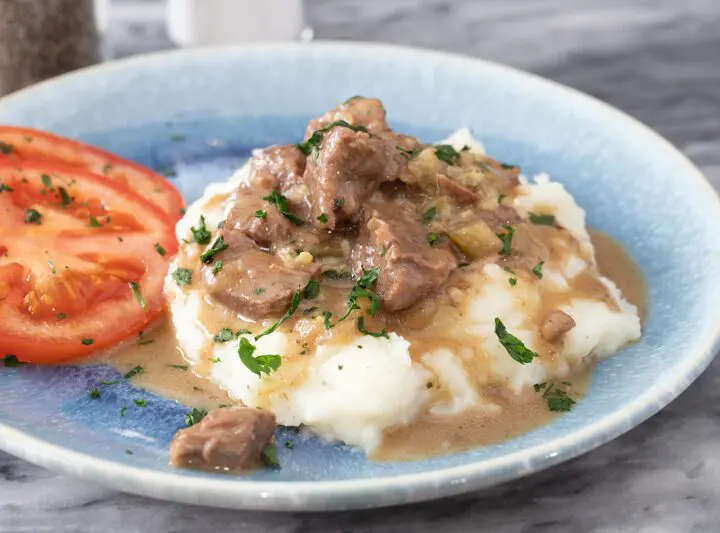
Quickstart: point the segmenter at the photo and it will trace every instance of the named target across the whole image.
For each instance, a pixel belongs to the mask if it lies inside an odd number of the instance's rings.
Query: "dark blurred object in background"
[[[48,78],[98,62],[100,58],[99,42],[94,13],[93,0],[0,0],[0,96]]]

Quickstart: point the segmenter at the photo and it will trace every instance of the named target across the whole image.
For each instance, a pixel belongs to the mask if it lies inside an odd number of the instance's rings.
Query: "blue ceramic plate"
[[[344,44],[303,44],[245,47],[156,54],[95,67],[43,83],[0,100],[0,122],[37,127],[93,143],[147,165],[175,169],[174,182],[191,202],[208,182],[225,179],[255,147],[299,140],[306,121],[354,94],[378,96],[385,102],[392,125],[432,142],[463,126],[470,126],[495,157],[521,165],[526,173],[546,171],[565,185],[588,211],[589,224],[618,238],[641,265],[649,284],[650,310],[642,341],[601,364],[594,375],[588,396],[572,411],[542,429],[497,445],[428,460],[377,464],[346,448],[295,435],[293,450],[280,448],[281,470],[236,477],[172,469],[167,466],[167,447],[173,432],[183,424],[184,407],[125,385],[106,389],[101,400],[90,401],[87,392],[97,381],[117,374],[104,366],[85,367],[0,369],[0,447],[28,460],[124,490],[171,500],[244,509],[295,510],[332,510],[381,506],[441,497],[495,484],[557,464],[610,440],[650,417],[685,389],[710,362],[718,346],[720,319],[720,202],[696,168],[665,140],[634,120],[599,101],[537,77],[494,64],[457,56],[385,46]],[[119,408],[137,397],[147,398],[148,406],[118,417]]]

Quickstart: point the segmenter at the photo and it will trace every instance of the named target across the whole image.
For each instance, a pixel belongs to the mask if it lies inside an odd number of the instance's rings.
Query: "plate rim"
[[[618,437],[657,413],[678,396],[710,365],[720,347],[720,324],[717,324],[668,379],[651,387],[626,406],[583,428],[528,449],[489,459],[417,473],[362,479],[327,481],[261,481],[218,477],[192,477],[133,466],[71,450],[48,442],[0,422],[0,449],[41,466],[102,484],[123,491],[166,500],[217,507],[251,510],[296,511],[345,510],[388,506],[451,496],[484,488],[540,471],[583,454]],[[0,98],[0,105],[11,105],[16,98],[25,98],[37,89],[60,81],[97,73],[152,65],[171,56],[193,58],[216,57],[220,54],[297,52],[303,48],[324,49],[325,53],[350,55],[371,50],[383,53],[466,62],[469,68],[480,68],[497,74],[529,79],[565,93],[632,125],[667,154],[675,156],[684,167],[683,178],[693,180],[715,199],[715,208],[720,219],[720,200],[717,193],[697,167],[678,149],[662,136],[632,116],[590,95],[532,73],[469,55],[430,50],[408,46],[346,41],[325,41],[310,43],[273,43],[172,50],[134,56],[84,68],[47,80]]]

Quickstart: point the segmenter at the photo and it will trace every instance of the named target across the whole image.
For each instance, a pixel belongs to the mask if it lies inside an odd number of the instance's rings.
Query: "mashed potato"
[[[497,413],[501,408],[483,393],[483,384],[501,382],[515,395],[535,384],[566,377],[585,360],[606,357],[641,336],[637,309],[626,301],[610,280],[601,278],[614,302],[588,298],[566,298],[560,308],[576,321],[552,359],[536,358],[529,364],[519,364],[511,358],[495,333],[495,317],[501,316],[506,327],[530,349],[537,351],[543,344],[537,325],[543,294],[567,294],[574,280],[595,267],[594,250],[585,225],[585,213],[561,184],[551,182],[545,173],[532,180],[524,180],[515,196],[505,201],[522,215],[540,211],[552,213],[577,242],[575,247],[559,241],[562,260],[548,260],[539,283],[525,283],[530,273],[509,274],[496,264],[484,264],[469,289],[449,295],[457,300],[455,315],[448,318],[446,334],[474,338],[486,363],[478,365],[478,350],[437,348],[416,354],[408,340],[392,332],[386,340],[356,333],[340,344],[320,342],[316,351],[294,361],[280,372],[260,377],[248,370],[238,357],[239,338],[226,343],[212,343],[214,332],[203,320],[198,308],[208,299],[201,289],[182,291],[168,274],[166,289],[178,342],[190,364],[244,404],[273,410],[281,425],[306,426],[329,441],[341,441],[370,453],[380,445],[385,428],[410,423],[424,411],[439,415],[459,413],[472,408]],[[238,184],[249,177],[246,165],[226,183],[210,185],[204,196],[190,207],[177,226],[177,235],[181,242],[191,240],[190,228],[202,214],[211,229],[225,219],[229,206],[226,200]],[[257,354],[287,354],[293,340],[280,330],[257,340]],[[461,130],[446,141],[460,150],[464,145],[481,154],[483,146],[472,138],[467,130]],[[199,253],[197,246],[184,245],[170,272]],[[516,285],[507,283],[510,275],[516,276]],[[203,360],[210,354],[211,365]]]

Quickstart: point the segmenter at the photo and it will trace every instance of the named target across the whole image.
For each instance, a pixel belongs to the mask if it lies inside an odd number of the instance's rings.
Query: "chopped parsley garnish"
[[[138,283],[134,281],[130,281],[128,284],[140,306],[143,310],[147,308],[147,304],[142,294]]]
[[[519,168],[517,165],[509,164],[504,163],[500,162],[500,166],[504,169],[510,169]]]
[[[277,451],[274,444],[270,443],[263,450],[261,454],[261,458],[264,464],[269,467],[276,469],[280,469],[280,464],[277,455]]]
[[[126,373],[123,376],[125,380],[128,380],[135,376],[142,374],[144,372],[144,368],[142,366],[138,365],[133,368]]]
[[[436,233],[432,232],[431,232],[427,234],[426,239],[428,243],[430,246],[434,246],[440,243],[441,239],[440,238]]]
[[[43,215],[35,209],[29,208],[25,210],[24,222],[28,224],[34,224],[39,225],[42,223],[42,219]]]
[[[534,384],[533,387],[534,391],[537,392],[538,392],[546,387],[547,383],[543,382],[543,383]]]
[[[339,272],[335,270],[325,270],[322,274],[325,278],[330,280],[351,279],[351,274],[347,271]]]
[[[223,237],[219,236],[214,242],[211,247],[204,251],[200,256],[200,260],[204,263],[210,263],[214,259],[214,255],[228,248],[228,245],[224,241]]]
[[[320,213],[322,214],[315,218],[320,222],[324,224],[327,223],[328,219],[327,215],[324,213]]]
[[[235,335],[231,329],[227,328],[223,328],[213,337],[213,341],[217,343],[224,343],[229,341],[235,338]]]
[[[49,259],[48,258],[48,263],[51,269],[52,274],[57,274],[57,270],[55,265],[53,261]]]
[[[10,144],[0,141],[0,152],[5,155],[8,155],[14,151],[14,146]]]
[[[219,260],[215,262],[215,263],[212,270],[213,275],[216,275],[222,270],[223,266],[223,261]]]
[[[267,328],[257,335],[255,337],[255,341],[275,331],[281,324],[292,316],[297,309],[302,297],[302,294],[300,290],[298,290],[293,295],[290,307],[280,319],[272,325]]]
[[[319,293],[320,289],[320,285],[316,280],[310,279],[303,290],[303,299],[313,299],[317,297]]]
[[[134,455],[134,452],[130,451],[132,450],[126,449],[125,452],[128,455]]]
[[[538,280],[543,278],[542,268],[544,264],[544,261],[540,261],[533,267],[532,272]]]
[[[68,205],[72,202],[72,198],[69,195],[67,191],[64,187],[58,187],[58,192],[60,196],[60,200],[63,207]]]
[[[517,278],[513,277],[510,277],[508,280],[510,286],[516,286],[517,282]]]
[[[254,290],[255,294],[262,294],[267,290],[264,288],[258,288]]]
[[[333,326],[330,321],[332,316],[331,312],[327,311],[323,313],[323,320],[325,329],[328,330],[332,328]]]
[[[368,331],[365,327],[364,320],[365,316],[360,316],[357,320],[357,328],[360,333],[378,338],[384,338],[389,339],[389,336],[385,329],[381,329],[380,331],[376,332]]]
[[[184,136],[180,134],[170,134],[169,137],[172,142],[180,142],[184,140],[185,140],[185,136]]]
[[[59,313],[55,316],[59,319],[61,319],[61,320],[66,318],[66,314],[64,313]]]
[[[187,427],[190,427],[200,422],[209,412],[205,409],[194,408],[185,414],[185,422]]]
[[[285,196],[274,190],[270,195],[262,197],[262,199],[275,206],[279,213],[284,217],[294,224],[299,226],[305,224],[302,220],[296,217],[290,212],[289,205]]]
[[[88,227],[92,227],[97,228],[102,227],[102,226],[99,222],[96,217],[95,217],[91,215],[90,214],[89,219]]]
[[[530,222],[536,225],[540,225],[553,226],[555,223],[555,216],[551,214],[537,214],[530,212],[529,217]]]
[[[8,354],[3,357],[3,361],[4,367],[11,368],[22,366],[28,364],[18,360],[17,356],[10,354]]]
[[[264,373],[269,375],[280,367],[282,360],[279,355],[266,355],[252,356],[257,348],[244,337],[242,337],[239,344],[238,353],[241,362],[252,372],[259,376]]]
[[[141,407],[145,407],[146,405],[146,401],[143,399],[133,399],[133,402],[136,406]]]
[[[257,218],[266,219],[267,215],[267,213],[265,210],[259,209],[255,211],[254,216]]]
[[[52,189],[52,181],[50,176],[46,174],[42,174],[41,177],[41,181],[44,186],[48,189]]]
[[[211,233],[207,230],[205,219],[203,215],[200,215],[198,227],[197,230],[193,225],[190,229],[193,236],[193,241],[197,243],[197,244],[206,245],[210,243],[212,237]]]
[[[108,386],[111,385],[119,384],[121,382],[118,380],[114,380],[110,381],[106,380],[101,380],[100,379],[99,384]]]
[[[368,289],[369,286],[376,282],[379,274],[379,268],[375,268],[368,270],[363,269],[363,273],[351,290],[347,298],[347,309],[343,316],[339,318],[338,322],[345,320],[350,315],[353,310],[360,309],[356,302],[360,298],[368,298],[371,303],[369,313],[372,317],[375,315],[380,306],[380,299],[378,295]]]
[[[313,306],[303,310],[303,314],[307,315],[311,314],[319,308],[317,306]]]
[[[294,444],[293,443],[291,440],[286,440],[284,444],[285,448],[288,449],[293,449]]]
[[[160,256],[164,256],[166,255],[166,251],[159,243],[155,243],[154,246],[155,249]]]
[[[553,384],[550,384],[543,394],[543,398],[546,400],[549,410],[555,412],[565,412],[570,411],[577,402],[573,399],[570,396],[566,391],[559,388]],[[541,389],[535,388],[536,392]]]
[[[192,284],[192,270],[184,268],[178,268],[172,273],[172,277],[178,286],[183,286]]]
[[[457,152],[453,146],[445,144],[437,145],[436,144],[434,152],[437,158],[442,161],[450,165],[454,165],[456,162],[460,154]]]
[[[515,286],[517,283],[517,279],[514,272],[510,267],[504,265],[503,270],[513,275],[508,280],[508,281],[511,286]]]
[[[421,152],[421,150],[419,147],[415,147],[411,149],[407,149],[403,147],[399,146],[396,146],[396,149],[403,154],[408,156],[410,158],[408,159],[413,159],[418,156]]]
[[[99,390],[96,386],[95,388],[92,388],[89,392],[89,397],[92,399],[99,399],[101,395]]]
[[[94,343],[94,339],[92,338],[90,338],[82,337],[81,344],[88,346],[93,344]]]
[[[167,366],[174,369],[178,370],[187,371],[189,370],[189,366],[188,365],[178,364],[168,364]]]
[[[424,212],[422,219],[424,223],[428,223],[433,220],[436,216],[436,210],[437,212],[435,205]]]
[[[242,328],[244,329],[239,329],[236,334],[238,336],[247,334],[249,335],[253,333],[248,329],[246,329]]]
[[[333,200],[333,207],[336,211],[340,209],[344,206],[346,201],[344,197],[340,197],[338,198]]]
[[[538,354],[527,348],[521,340],[509,333],[500,319],[496,317],[495,320],[495,333],[499,341],[514,360],[522,364],[527,364],[531,363],[534,357],[538,357]]]
[[[0,192],[6,191],[9,192],[13,192],[13,189],[9,186],[3,183],[0,183]]]
[[[496,233],[497,237],[501,239],[502,243],[502,248],[498,254],[502,256],[507,256],[511,255],[512,251],[512,240],[515,233],[515,229],[509,225],[503,225],[502,227],[507,231],[504,233]]]
[[[335,121],[317,130],[304,142],[295,146],[306,156],[310,156],[313,151],[317,152],[322,141],[325,133],[336,127],[344,127],[356,132],[360,132],[369,133],[368,129],[363,126],[358,126],[352,125],[343,120]]]
[[[124,417],[127,409],[127,407],[122,407],[119,412],[119,416]]]

